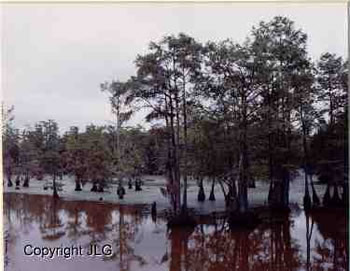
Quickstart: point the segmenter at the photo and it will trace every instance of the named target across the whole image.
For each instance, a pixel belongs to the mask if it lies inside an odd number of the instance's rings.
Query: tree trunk
[[[349,193],[348,195],[349,191],[348,186],[348,181],[346,180],[343,182],[342,201],[343,206],[347,206],[349,198]]]
[[[10,171],[8,174],[7,172],[7,185],[8,187],[12,187],[13,185],[13,183],[11,179],[12,175]]]
[[[29,174],[30,173],[26,172],[25,179],[24,180],[23,187],[29,187],[29,181],[30,177],[29,179]]]
[[[104,192],[104,187],[103,182],[102,184],[100,179],[100,183],[99,181],[97,192],[102,193]]]
[[[187,111],[186,80],[185,69],[183,65],[182,75],[183,73],[182,82],[182,101],[183,109],[182,107],[183,115],[183,120],[184,140],[183,161],[184,161],[183,176],[184,183],[183,194],[183,206],[182,211],[186,213],[187,213],[187,147],[188,143],[187,138]],[[203,179],[201,188],[204,196],[204,200],[205,200],[205,196],[203,186]]]
[[[169,120],[169,111],[168,99],[166,94],[164,94],[165,105],[165,109],[166,115],[165,113],[166,131],[167,152],[166,170],[168,178],[168,183],[170,184],[171,190],[169,194],[170,196],[171,205],[172,205],[174,212],[176,209],[176,198],[173,189],[175,183],[174,179],[173,164],[173,157],[172,148],[171,141],[172,143],[171,128],[171,123]]]
[[[339,195],[338,188],[337,184],[334,184],[333,187],[334,187],[333,190],[333,197],[331,199],[331,203],[333,207],[340,207],[341,205],[341,200]]]
[[[238,173],[237,180],[234,179],[234,176],[232,176],[232,181],[231,179],[232,184],[229,186],[229,190],[227,195],[226,206],[228,207],[229,213],[235,212],[237,211],[239,207],[239,203],[237,189],[236,184],[239,180],[239,175]],[[241,159],[239,163],[239,168],[238,172],[240,171],[241,165]]]
[[[248,179],[248,173],[249,169],[248,167],[249,163],[248,161],[247,138],[247,118],[246,97],[242,97],[242,113],[243,119],[241,124],[240,139],[240,153],[241,167],[239,171],[238,196],[238,205],[240,213],[245,213],[248,209],[248,197],[247,193]]]
[[[303,201],[304,205],[304,210],[309,210],[311,207],[311,199],[308,186],[308,175],[306,171],[306,169],[304,169],[305,188],[305,192]]]
[[[239,211],[240,213],[244,213],[246,212],[248,208],[247,189],[247,175],[246,177],[247,169],[245,164],[246,162],[245,160],[247,159],[245,151],[243,151],[242,156],[242,166],[241,170],[239,174],[238,195],[238,203]]]
[[[311,248],[310,243],[311,245],[311,240],[313,229],[314,222],[310,216],[312,223],[310,228],[309,218],[309,214],[307,213],[305,213],[306,223],[306,241],[307,247],[306,264],[306,270],[309,271],[310,269],[310,264]]]
[[[132,180],[133,179],[129,178],[128,183],[128,189],[132,189]]]
[[[198,186],[199,186],[199,190],[197,198],[199,202],[201,202],[205,201],[206,196],[205,195],[203,184],[203,179],[202,177],[199,181]]]
[[[175,132],[174,115],[174,109],[172,99],[170,95],[170,123],[171,133],[172,153],[172,160],[171,167],[174,173],[174,177],[173,190],[175,201],[174,208],[174,212],[177,213],[181,205],[181,201],[180,194],[181,196],[180,178],[178,160],[178,154],[176,140]]]
[[[93,182],[93,185],[90,191],[93,192],[97,192],[98,188],[97,187],[97,183],[95,182]]]
[[[209,201],[214,201],[216,200],[214,192],[215,182],[215,178],[213,178],[212,183],[211,190],[209,198]]]
[[[17,188],[18,187],[20,186],[20,175],[17,175],[15,183]]]
[[[320,200],[315,189],[313,180],[312,175],[311,173],[310,175],[310,179],[312,190],[312,201],[314,206],[319,206],[320,204]]]
[[[75,178],[75,191],[82,191],[80,178],[76,177]]]
[[[255,179],[250,176],[249,181],[248,187],[251,188],[256,188]]]
[[[141,181],[138,177],[135,181],[135,191],[142,191],[141,185]]]
[[[309,191],[308,180],[308,169],[309,165],[308,158],[309,158],[308,153],[306,138],[307,134],[306,133],[306,128],[303,116],[303,105],[302,103],[300,107],[301,117],[301,121],[303,136],[303,141],[304,161],[304,171],[305,185],[304,204],[304,209],[307,210],[311,208],[311,199]]]
[[[272,106],[270,94],[269,92],[268,97],[268,117],[267,115],[268,121],[268,145],[269,165],[269,177],[270,181],[268,197],[268,202],[271,206],[272,203],[273,191],[274,186],[273,159],[273,147],[272,140],[273,142],[272,123],[272,119],[271,110]]]
[[[323,198],[323,204],[325,207],[329,207],[330,205],[331,200],[330,191],[330,185],[328,181],[326,191]]]
[[[58,199],[59,197],[57,190],[56,183],[56,174],[54,174],[53,177],[53,197],[54,199]]]
[[[282,208],[288,208],[289,204],[289,194],[290,178],[288,169],[284,168],[283,171],[282,187],[281,196],[281,204]]]

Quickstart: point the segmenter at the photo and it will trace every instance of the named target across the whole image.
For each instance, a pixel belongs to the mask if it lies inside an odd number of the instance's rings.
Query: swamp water
[[[225,220],[201,219],[201,223],[193,230],[180,229],[167,230],[166,221],[160,218],[152,219],[148,207],[134,207],[103,203],[76,201],[54,201],[51,196],[9,193],[4,193],[4,200],[5,270],[28,271],[35,270],[91,270],[95,271],[116,270],[125,270],[136,271],[141,270],[198,271],[251,270],[348,270],[348,236],[346,215],[344,210],[335,210],[318,212],[306,215],[302,209],[293,209],[291,213],[278,221],[262,224],[252,230],[230,230]],[[81,246],[82,255],[74,255],[70,258],[66,258],[62,255],[56,255],[52,258],[37,256],[26,256],[24,249],[28,255],[37,247],[36,252],[43,251],[42,247],[54,248]],[[96,245],[99,253],[104,245],[111,249],[104,254],[112,254],[91,256],[85,255],[92,245]]]

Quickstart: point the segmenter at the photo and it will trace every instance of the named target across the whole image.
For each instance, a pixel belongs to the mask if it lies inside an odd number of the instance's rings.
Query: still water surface
[[[5,270],[28,271],[46,270],[50,271],[63,270],[128,270],[133,271],[144,270],[155,271],[159,270],[180,271],[266,270],[348,270],[347,222],[344,210],[318,213],[307,215],[300,209],[292,211],[290,215],[271,223],[265,223],[253,230],[230,230],[225,220],[210,221],[206,218],[193,230],[167,230],[166,221],[161,219],[152,219],[145,207],[133,207],[91,202],[63,201],[53,201],[50,196],[17,194],[4,194],[5,250]],[[51,259],[34,256],[25,256],[24,249],[27,244],[33,247],[62,247],[81,246],[84,254],[67,259],[63,256],[56,256]],[[100,250],[104,245],[111,246],[112,255],[87,256],[86,253],[92,244],[96,244]],[[27,253],[32,252],[27,248]]]

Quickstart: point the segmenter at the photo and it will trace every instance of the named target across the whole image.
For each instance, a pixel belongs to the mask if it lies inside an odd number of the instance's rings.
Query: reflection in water
[[[217,221],[213,224],[200,224],[194,229],[179,229],[167,231],[166,222],[161,219],[156,220],[145,214],[143,207],[135,208],[102,203],[62,201],[54,201],[51,197],[35,195],[4,194],[5,210],[5,231],[7,250],[5,265],[7,270],[36,270],[40,268],[46,270],[71,270],[76,269],[97,270],[157,270],[182,271],[251,270],[346,270],[348,264],[347,229],[346,215],[342,210],[326,212],[316,211],[309,213],[300,212],[287,215],[269,223],[265,223],[253,230],[230,230],[225,221]],[[23,247],[29,243],[35,246],[53,246],[77,244],[87,249],[91,244],[103,245],[110,244],[113,249],[113,256],[77,257],[70,260],[58,258],[44,260],[37,257],[24,256]]]
[[[314,220],[318,226],[321,238],[316,238],[314,246],[315,246],[315,254],[313,258],[313,265],[312,265],[315,270],[323,270],[327,268],[330,270],[347,270],[349,264],[348,259],[348,230],[348,225],[345,217],[344,216],[343,212],[339,210],[335,211],[333,210],[326,216],[320,212],[316,212],[311,215]]]

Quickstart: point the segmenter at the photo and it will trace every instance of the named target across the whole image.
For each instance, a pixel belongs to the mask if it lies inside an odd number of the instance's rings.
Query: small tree
[[[29,187],[29,181],[32,176],[35,176],[40,169],[40,149],[37,148],[35,142],[36,144],[35,132],[30,130],[23,130],[20,145],[20,151],[19,160],[21,172],[24,176],[24,180],[23,187]]]
[[[61,167],[61,160],[60,151],[62,147],[59,136],[58,131],[58,127],[57,123],[53,120],[46,121],[42,121],[36,125],[35,131],[36,135],[37,144],[40,149],[40,164],[45,173],[52,176],[53,182],[53,198],[59,198],[57,190],[56,181],[59,171]]]
[[[92,191],[96,190],[102,193],[107,180],[111,177],[111,169],[110,164],[112,160],[112,156],[110,151],[108,147],[104,131],[106,127],[100,127],[93,125],[88,125],[84,134],[84,143],[87,148],[87,158],[86,163],[88,167],[86,172],[90,179],[93,184]]]
[[[3,159],[3,163],[5,174],[7,178],[7,186],[10,187],[13,185],[12,181],[12,177],[15,172],[16,166],[18,166],[19,156],[19,132],[14,127],[13,123],[14,117],[13,115],[14,107],[7,108],[3,102],[1,107],[2,113],[2,141]]]
[[[87,173],[89,168],[88,161],[88,157],[89,153],[86,145],[87,143],[83,135],[79,133],[78,127],[71,127],[69,132],[65,135],[65,139],[64,166],[66,171],[75,177],[75,191],[80,191],[82,190],[81,186],[84,179],[87,179]]]

